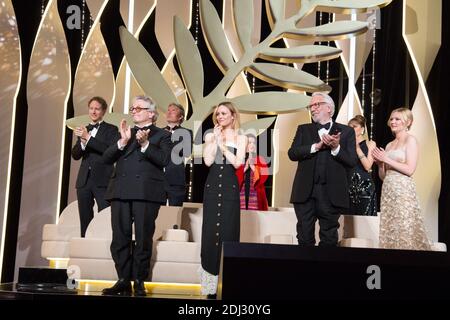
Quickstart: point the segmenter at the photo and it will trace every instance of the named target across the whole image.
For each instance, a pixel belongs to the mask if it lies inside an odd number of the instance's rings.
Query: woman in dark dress
[[[216,294],[222,244],[225,241],[239,241],[240,235],[240,196],[237,177],[235,171],[244,163],[247,137],[236,132],[239,127],[239,113],[232,103],[225,102],[218,104],[213,113],[214,131],[205,135],[205,145],[203,155],[205,164],[210,167],[209,172],[204,189],[201,255],[201,267],[200,272],[202,294],[212,295]]]
[[[349,190],[350,194],[350,213],[356,215],[364,215],[373,216],[377,215],[377,208],[376,201],[375,186],[371,175],[373,162],[372,151],[376,146],[376,142],[364,140],[364,135],[366,124],[366,119],[361,115],[357,115],[349,121],[348,125],[353,128],[354,128],[356,137],[356,150],[359,160],[357,164],[351,172],[350,181],[350,186]]]

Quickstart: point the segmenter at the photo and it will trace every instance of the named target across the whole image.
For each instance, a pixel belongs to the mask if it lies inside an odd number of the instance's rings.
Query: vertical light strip
[[[11,119],[11,125],[9,150],[8,163],[7,175],[6,184],[5,195],[4,208],[2,230],[2,236],[0,248],[0,283],[1,281],[2,269],[4,254],[4,250],[6,230],[7,220],[9,201],[10,188],[10,184],[12,165],[12,158],[14,141],[15,123],[17,103],[17,97],[21,86],[17,86],[12,112]],[[20,52],[20,74],[18,82],[20,85],[22,77],[22,64],[21,49]]]
[[[374,124],[374,109],[375,89],[375,66],[376,46],[376,26],[373,31],[373,38],[372,59],[372,65],[371,86],[371,95],[370,100],[371,98],[370,115],[370,124],[371,122],[370,129],[371,127],[370,134],[370,140],[374,139],[373,138]],[[376,20],[375,25],[376,25],[377,21]],[[376,19],[376,15],[375,18]]]
[[[13,101],[13,105],[11,117],[11,125],[10,136],[9,151],[7,167],[7,172],[5,194],[4,208],[2,230],[1,236],[0,251],[0,283],[1,281],[2,270],[4,255],[4,251],[7,221],[9,202],[10,186],[11,180],[12,160],[14,141],[15,124],[17,103],[17,99],[20,89],[20,84],[22,80],[22,59],[20,41],[18,42],[19,48],[19,74],[18,83],[14,97]],[[15,22],[17,23],[16,17],[14,17]]]
[[[352,37],[350,40],[349,61],[349,70],[348,91],[349,99],[347,117],[347,121],[353,118],[354,105],[355,85],[355,78],[356,56],[356,37]],[[357,15],[353,13],[351,16],[351,21],[357,21]]]
[[[124,107],[123,109],[125,114],[128,114],[128,106],[130,99],[131,71],[127,61],[126,66],[125,82],[124,103]],[[131,34],[133,34],[134,14],[134,0],[129,0],[128,19],[128,29]]]
[[[317,63],[317,68],[318,68],[317,72],[318,74],[317,76],[320,80],[321,78],[321,63],[319,60]],[[322,25],[322,12],[319,12],[319,25]],[[320,40],[318,44],[321,45],[322,43]]]
[[[81,51],[83,51],[84,45],[84,40],[85,36],[84,32],[85,24],[85,12],[86,0],[83,0],[82,3],[81,23]]]
[[[66,126],[63,126],[61,132],[61,143],[60,162],[59,166],[58,189],[58,193],[56,209],[56,214],[55,221],[58,225],[61,209],[61,204],[62,184],[64,161],[64,155],[66,135]],[[63,121],[67,120],[67,109],[68,103],[70,96],[70,90],[67,91],[66,97],[64,103]],[[68,66],[68,74],[71,75],[71,67],[70,56],[67,52]],[[68,89],[72,87],[72,79],[69,75]],[[50,9],[52,0],[48,4],[48,10]]]
[[[327,60],[326,65],[326,73],[325,82],[328,86],[329,82],[329,74],[330,64],[330,60]],[[330,13],[328,13],[328,23],[330,23],[334,22],[334,14]],[[327,41],[327,46],[331,45],[330,44],[330,41]]]
[[[199,0],[196,0],[196,6],[195,23],[195,32],[194,36],[195,44],[199,43],[198,42],[199,24]]]
[[[365,64],[364,64],[362,72],[362,87],[361,98],[361,102],[362,112],[364,116],[365,106],[365,91],[366,81],[365,79],[366,75],[365,68]]]

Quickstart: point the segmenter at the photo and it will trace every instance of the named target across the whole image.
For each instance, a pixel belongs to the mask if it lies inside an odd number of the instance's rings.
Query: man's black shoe
[[[142,280],[136,280],[138,279],[134,280],[133,288],[134,290],[134,294],[135,296],[139,296],[143,297],[147,295],[146,289],[145,288],[144,281]]]
[[[126,296],[130,296],[132,291],[131,284],[130,280],[120,279],[110,288],[106,288],[102,290],[102,294],[105,295],[115,295]]]

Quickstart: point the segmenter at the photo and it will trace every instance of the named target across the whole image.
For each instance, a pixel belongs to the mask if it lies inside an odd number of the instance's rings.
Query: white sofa
[[[80,236],[80,224],[78,208],[78,201],[73,201],[64,209],[60,216],[57,224],[45,224],[43,227],[43,232],[41,250],[41,256],[46,259],[51,260],[67,260],[69,257],[69,242],[71,238]],[[95,204],[94,211],[94,216],[97,211],[97,207]]]

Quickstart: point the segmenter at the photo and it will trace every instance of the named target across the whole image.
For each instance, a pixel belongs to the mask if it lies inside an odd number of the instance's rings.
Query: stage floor
[[[157,299],[184,300],[188,301],[199,300],[210,300],[205,296],[193,294],[177,294],[169,293],[165,294],[159,293],[148,293],[146,297],[122,296],[108,296],[102,295],[101,290],[96,291],[90,290],[91,291],[77,290],[68,290],[64,292],[64,290],[36,289],[38,290],[24,290],[18,289],[16,283],[5,283],[0,285],[0,300],[76,300],[74,299],[88,300],[92,299],[99,300],[114,300],[118,299],[122,301],[140,299]],[[148,288],[149,284],[146,284],[146,288]]]

